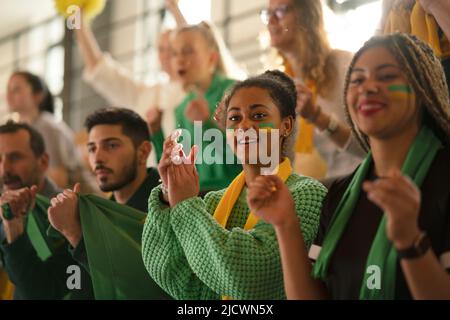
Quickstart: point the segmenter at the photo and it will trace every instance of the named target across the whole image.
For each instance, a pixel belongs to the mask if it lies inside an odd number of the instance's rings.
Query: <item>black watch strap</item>
[[[399,258],[408,260],[409,259],[413,259],[418,258],[422,256],[430,249],[431,245],[431,243],[426,233],[422,232],[412,246],[408,248],[400,250],[397,250]]]

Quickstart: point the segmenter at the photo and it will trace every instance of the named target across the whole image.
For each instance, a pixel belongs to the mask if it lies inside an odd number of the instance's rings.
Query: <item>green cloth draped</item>
[[[130,207],[92,195],[81,195],[79,199],[79,209],[84,241],[87,253],[90,272],[96,299],[171,299],[168,295],[154,282],[145,269],[141,253],[141,239],[143,227],[147,214]]]
[[[40,259],[44,261],[53,254],[54,244],[50,239],[46,237],[46,231],[50,225],[47,216],[47,210],[50,205],[49,199],[37,194],[36,197],[35,207],[30,209],[25,219],[25,229],[28,236]],[[13,219],[13,215],[8,204],[7,203],[2,205],[3,217],[8,220]]]
[[[47,214],[48,207],[50,206],[50,202],[48,198],[40,195],[36,195],[36,200],[34,208],[28,214],[26,219],[26,232],[37,254],[42,261],[46,260],[55,253],[55,249],[62,245],[64,241],[63,239],[55,239],[47,236],[47,231],[50,225]]]
[[[318,278],[326,282],[328,269],[330,260],[353,212],[358,201],[362,186],[362,184],[366,178],[372,162],[372,156],[370,152],[356,172],[349,186],[343,196],[336,210],[329,227],[320,253],[312,272],[314,278]],[[386,215],[384,215],[380,223],[369,253],[366,264],[366,270],[371,266],[378,266],[381,271],[381,289],[369,289],[367,285],[367,280],[371,275],[365,272],[361,286],[360,295],[360,299],[394,299],[395,293],[397,258],[397,252],[392,244],[388,239],[386,233]],[[410,177],[419,188],[425,178],[430,167],[438,151],[442,147],[441,143],[429,128],[424,125],[418,134],[409,150],[407,157],[402,168],[402,173]]]

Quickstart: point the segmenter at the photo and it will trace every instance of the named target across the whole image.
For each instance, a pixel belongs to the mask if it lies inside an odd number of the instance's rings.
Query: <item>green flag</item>
[[[87,253],[90,272],[96,299],[171,299],[152,279],[144,267],[141,251],[141,238],[144,224],[147,214],[130,207],[119,204],[115,202],[92,195],[80,195],[79,200],[79,209],[84,241]]]
[[[26,227],[26,231],[31,242],[41,260],[44,261],[50,257],[54,253],[56,249],[62,246],[65,242],[64,238],[52,238],[47,236],[47,231],[50,226],[48,219],[47,211],[50,205],[49,199],[38,194],[36,197],[36,202],[34,207],[27,216]]]

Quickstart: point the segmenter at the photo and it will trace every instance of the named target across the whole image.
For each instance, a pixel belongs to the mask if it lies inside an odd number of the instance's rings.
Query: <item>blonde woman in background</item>
[[[91,86],[112,105],[131,108],[147,120],[151,133],[158,131],[157,127],[161,124],[165,132],[172,132],[175,128],[174,109],[181,101],[185,94],[176,74],[171,66],[170,35],[172,31],[168,30],[161,32],[158,42],[158,54],[161,70],[168,76],[168,80],[152,85],[135,80],[128,70],[115,61],[108,53],[102,52],[89,24],[83,22],[82,28],[75,30],[80,52],[85,65],[85,70],[83,76],[84,80]],[[187,23],[177,5],[178,0],[166,0],[166,7],[174,16],[179,27]],[[152,162],[156,163],[154,157]]]
[[[197,121],[201,122],[201,140],[208,129],[222,130],[214,120],[216,108],[226,91],[240,75],[235,72],[235,66],[225,59],[228,55],[228,51],[224,46],[218,33],[212,25],[205,21],[195,25],[187,25],[180,28],[175,31],[171,40],[172,54],[172,67],[179,77],[181,82],[187,93],[182,101],[175,109],[175,119],[177,128],[183,129],[190,134],[191,139],[199,136],[193,124]],[[225,142],[224,138],[223,141],[203,141],[201,148],[202,160],[196,164],[199,175],[201,193],[221,189],[227,186],[242,169],[235,158],[233,164],[227,164],[227,154],[232,154]],[[157,159],[162,158],[165,133],[162,127],[152,134],[152,141],[157,153]],[[207,150],[218,143],[222,146],[220,150],[216,149],[214,156]],[[223,130],[221,134],[225,137]]]

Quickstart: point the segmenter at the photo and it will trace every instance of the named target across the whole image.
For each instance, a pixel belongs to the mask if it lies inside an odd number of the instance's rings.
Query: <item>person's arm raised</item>
[[[177,27],[181,27],[188,24],[178,5],[179,0],[165,0],[165,4],[166,8],[170,11],[174,18],[177,24]]]
[[[81,55],[86,67],[89,71],[93,70],[101,59],[103,54],[89,24],[82,19],[82,23],[81,28],[75,30],[75,32],[80,52]]]

